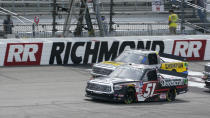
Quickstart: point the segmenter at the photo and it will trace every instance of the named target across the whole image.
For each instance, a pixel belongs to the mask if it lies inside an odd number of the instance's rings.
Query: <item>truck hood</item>
[[[96,67],[109,68],[113,70],[117,67],[126,63],[121,62],[109,61],[103,61],[105,62],[98,63],[94,65]]]
[[[125,79],[117,78],[113,78],[105,77],[101,77],[93,80],[88,81],[92,83],[103,84],[113,84],[120,83],[129,82],[133,82],[136,80],[131,79],[127,79],[123,78]]]

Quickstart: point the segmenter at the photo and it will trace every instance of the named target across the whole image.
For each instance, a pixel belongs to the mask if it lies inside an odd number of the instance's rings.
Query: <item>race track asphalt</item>
[[[90,67],[78,66],[39,66],[35,67],[4,67],[0,68],[0,118],[138,118],[153,118],[151,117],[158,118],[209,118],[210,114],[210,93],[208,89],[194,87],[190,87],[188,93],[177,96],[177,100],[173,102],[146,102],[130,104],[130,105],[125,104],[101,101],[97,100],[93,100],[85,97],[85,89],[86,83],[90,77],[88,70],[86,70]],[[190,69],[194,71],[202,71],[204,62],[196,62],[190,63]]]

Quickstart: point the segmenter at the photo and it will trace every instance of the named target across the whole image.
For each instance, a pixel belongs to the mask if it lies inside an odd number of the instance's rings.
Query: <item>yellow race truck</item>
[[[178,74],[182,76],[187,76],[188,74],[188,62],[180,61],[181,60],[179,59],[184,60],[184,58],[167,54],[161,54],[159,55],[156,51],[140,50],[126,50],[117,57],[117,58],[112,61],[106,61],[99,63],[93,65],[91,73],[93,77],[102,76],[107,76],[119,66],[121,65],[132,64],[141,64],[153,66],[157,67],[161,73],[176,75]],[[171,59],[171,58],[175,58],[176,59]],[[166,57],[168,57],[170,58],[166,58]],[[163,55],[164,57],[162,57]],[[180,60],[177,60],[178,59]]]

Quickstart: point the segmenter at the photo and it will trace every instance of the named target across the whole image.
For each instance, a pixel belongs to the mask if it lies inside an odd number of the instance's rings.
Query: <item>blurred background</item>
[[[160,35],[169,35],[168,22],[169,10],[173,9],[179,18],[177,30],[177,35],[182,34],[190,35],[201,34],[210,34],[210,17],[208,17],[210,8],[210,0],[0,0],[0,38],[6,38],[10,37],[17,38],[39,38],[62,37],[94,37],[101,36],[99,37],[120,36],[140,36],[145,35],[149,36]],[[13,22],[12,34],[8,36],[4,36],[3,25],[3,21],[9,13]]]

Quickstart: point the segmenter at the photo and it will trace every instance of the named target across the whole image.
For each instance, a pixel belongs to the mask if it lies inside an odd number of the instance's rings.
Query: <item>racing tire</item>
[[[173,69],[172,72],[177,72],[176,69]]]
[[[176,95],[176,89],[170,89],[167,93],[166,100],[169,102],[175,101]]]
[[[124,96],[124,103],[126,104],[130,104],[134,102],[135,102],[135,92],[133,88],[128,88],[128,89],[125,95]]]

